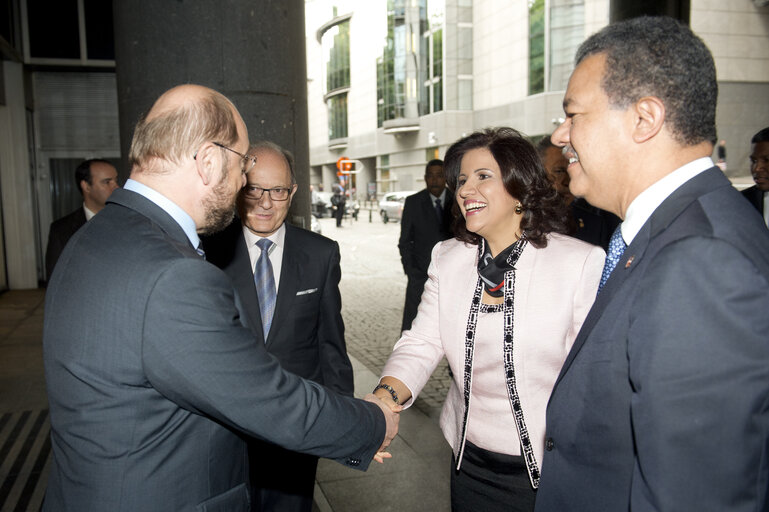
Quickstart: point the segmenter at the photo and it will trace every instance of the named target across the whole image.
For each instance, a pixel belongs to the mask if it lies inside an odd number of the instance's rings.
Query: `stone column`
[[[245,120],[251,140],[268,139],[287,148],[294,154],[299,188],[292,205],[290,221],[309,226],[309,163],[304,15],[304,2],[300,0],[232,0],[224,3],[214,0],[176,1],[162,0],[133,0],[129,2],[113,0],[117,84],[120,124],[121,153],[126,162],[134,127],[142,112],[146,112],[161,93],[177,84],[194,83],[214,88],[232,100]]]

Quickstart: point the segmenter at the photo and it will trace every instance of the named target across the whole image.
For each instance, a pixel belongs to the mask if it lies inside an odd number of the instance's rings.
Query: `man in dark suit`
[[[136,126],[129,158],[133,169],[124,189],[114,191],[103,211],[77,232],[63,252],[46,295],[43,349],[50,412],[53,459],[44,505],[46,511],[79,510],[163,511],[174,510],[249,510],[250,502],[247,483],[248,461],[243,434],[266,439],[291,449],[331,458],[363,470],[396,433],[397,419],[371,394],[370,403],[343,396],[285,371],[240,321],[231,282],[222,271],[204,260],[197,233],[215,232],[232,221],[236,196],[256,159],[245,154],[249,147],[246,126],[231,101],[204,86],[182,85],[164,93]]]
[[[751,174],[756,184],[742,191],[743,196],[749,200],[762,216],[766,225],[769,226],[769,127],[761,130],[752,137],[751,142],[751,153],[750,157],[751,167]]]
[[[448,195],[442,159],[434,159],[427,163],[424,177],[427,188],[406,198],[402,215],[400,236],[398,245],[404,270],[408,280],[402,323],[402,330],[409,330],[417,312],[426,280],[433,247],[438,242],[450,238],[450,212],[452,199]]]
[[[312,232],[285,223],[297,187],[291,154],[274,143],[263,141],[252,145],[249,153],[257,158],[254,168],[248,173],[246,186],[240,192],[238,202],[240,217],[224,231],[203,241],[208,260],[223,269],[230,278],[240,299],[241,319],[284,369],[346,395],[353,395],[353,371],[346,349],[341,311],[341,297],[338,286],[341,276],[338,243]],[[317,457],[290,451],[262,440],[251,440],[249,444],[249,458],[255,462],[251,466],[252,495],[258,510],[289,512],[312,511]],[[276,290],[276,301],[268,329],[262,319],[261,310],[265,297],[260,297],[255,282],[261,251],[257,244],[262,239],[270,240],[269,258]]]
[[[46,252],[46,276],[49,280],[54,267],[65,245],[74,233],[104,207],[107,199],[114,189],[118,187],[117,179],[118,175],[116,168],[107,161],[99,159],[90,159],[79,164],[75,171],[75,179],[78,188],[83,198],[83,205],[67,215],[53,222],[50,227]]]
[[[573,224],[572,236],[589,243],[607,249],[612,234],[621,220],[612,213],[594,207],[582,198],[575,198],[568,189],[570,180],[567,170],[568,163],[560,147],[554,145],[548,135],[539,141],[537,149],[550,181],[571,212]]]
[[[571,192],[624,219],[610,243],[604,274],[606,278],[555,383],[547,409],[546,446],[536,504],[537,511],[755,511],[769,508],[769,370],[769,231],[710,158],[716,138],[715,123],[717,84],[713,58],[704,43],[687,27],[668,17],[640,17],[607,26],[581,44],[563,102],[567,120],[552,135],[554,143],[566,147]]]

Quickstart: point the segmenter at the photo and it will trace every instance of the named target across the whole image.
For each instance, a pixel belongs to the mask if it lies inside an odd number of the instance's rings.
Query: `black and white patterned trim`
[[[504,309],[503,308],[503,304],[491,304],[481,303],[480,307],[479,312],[487,314],[490,313],[502,313]]]
[[[526,462],[527,468],[531,483],[534,489],[538,488],[540,473],[526,425],[515,378],[513,351],[514,299],[515,271],[514,266],[527,244],[526,238],[521,238],[507,260],[512,269],[506,271],[502,309],[504,314],[503,321],[503,333],[504,369],[508,393],[522,449],[522,454]],[[462,427],[458,444],[460,448],[457,458],[457,470],[460,467],[463,453],[469,412],[475,335],[479,311],[488,312],[498,312],[499,308],[492,305],[482,305],[483,283],[479,276],[473,296],[465,336],[464,391],[464,411]],[[480,251],[479,256],[483,253],[483,247],[479,246]]]
[[[514,298],[515,270],[508,270],[505,274],[504,296],[503,305],[504,313],[503,340],[505,377],[510,400],[522,450],[522,454],[525,459],[530,480],[534,489],[538,488],[540,474],[529,434],[527,429],[515,379],[513,331],[514,323]]]

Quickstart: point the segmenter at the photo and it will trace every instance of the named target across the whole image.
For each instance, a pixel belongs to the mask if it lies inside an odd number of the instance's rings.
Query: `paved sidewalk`
[[[374,462],[366,473],[350,469],[328,460],[321,460],[318,469],[315,498],[318,509],[322,512],[446,511],[450,509],[449,486],[451,451],[438,426],[437,419],[449,385],[448,367],[443,360],[414,406],[402,413],[399,435],[390,447],[393,458],[380,465]],[[369,223],[367,212],[362,211],[358,221],[346,218],[342,228],[337,228],[333,219],[319,219],[324,235],[340,243],[342,277],[340,285],[348,351],[354,366],[356,396],[363,396],[375,387],[384,364],[399,336],[406,284],[397,247],[400,225],[396,223],[385,224],[375,215]]]

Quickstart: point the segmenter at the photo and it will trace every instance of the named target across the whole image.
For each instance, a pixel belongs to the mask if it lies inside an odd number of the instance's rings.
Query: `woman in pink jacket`
[[[453,451],[451,490],[452,511],[533,510],[544,446],[545,414],[547,401],[562,364],[595,297],[605,257],[603,250],[565,235],[568,214],[550,183],[536,151],[529,141],[510,127],[478,131],[455,142],[444,156],[447,181],[457,201],[453,206],[455,238],[435,245],[427,281],[412,329],[404,331],[386,364],[375,394],[390,405],[411,405],[442,358],[446,357],[454,376],[439,420],[442,430]]]

